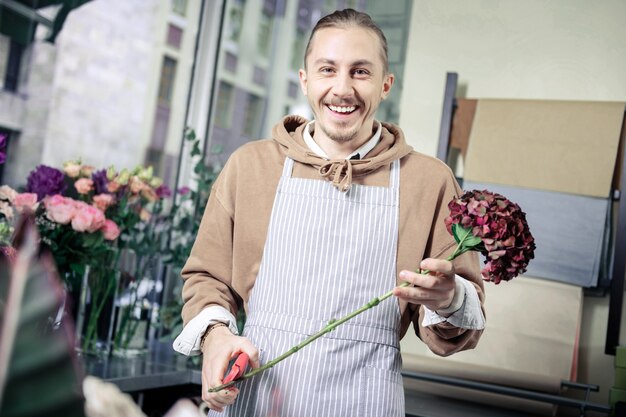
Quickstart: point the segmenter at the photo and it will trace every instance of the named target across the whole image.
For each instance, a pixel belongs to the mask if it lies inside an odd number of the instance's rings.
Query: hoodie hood
[[[412,151],[412,147],[406,144],[403,133],[398,126],[382,122],[381,138],[377,145],[362,160],[328,159],[319,156],[309,149],[303,138],[304,129],[309,121],[299,116],[290,115],[283,118],[272,130],[272,138],[280,144],[286,155],[295,161],[313,166],[318,169],[320,176],[331,182],[335,187],[344,192],[350,189],[352,182],[352,178],[366,175],[383,166],[388,165],[394,160],[402,158]]]

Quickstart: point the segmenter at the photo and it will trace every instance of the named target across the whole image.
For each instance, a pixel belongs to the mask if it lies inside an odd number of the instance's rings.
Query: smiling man
[[[462,192],[446,164],[411,150],[398,126],[374,120],[376,109],[391,91],[395,77],[388,71],[387,44],[384,34],[367,15],[348,8],[323,17],[313,29],[305,55],[305,68],[299,72],[301,85],[316,118],[311,122],[296,116],[286,116],[273,129],[272,138],[246,144],[232,155],[214,186],[192,251],[182,272],[185,328],[173,344],[177,351],[190,355],[203,353],[203,398],[213,411],[238,416],[405,416],[399,343],[412,323],[416,333],[435,354],[446,355],[476,346],[484,325],[483,292],[476,252],[468,252],[451,262],[443,260],[453,249],[456,241],[445,231],[446,203]],[[208,389],[222,384],[229,361],[244,351],[250,356],[253,368],[268,362],[320,329],[331,319],[342,317],[391,288],[396,296],[361,314],[274,367],[229,389],[209,394]],[[248,316],[242,336],[238,334],[234,317],[243,309]],[[412,286],[394,289],[400,281],[408,281]],[[430,270],[428,276],[412,272],[421,268]]]

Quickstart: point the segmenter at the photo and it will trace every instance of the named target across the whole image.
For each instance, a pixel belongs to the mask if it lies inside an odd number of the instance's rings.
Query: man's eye
[[[333,69],[331,68],[325,67],[320,69],[320,72],[325,73],[329,73],[333,72]]]
[[[364,69],[357,69],[352,72],[356,75],[369,75],[369,71],[368,71]]]

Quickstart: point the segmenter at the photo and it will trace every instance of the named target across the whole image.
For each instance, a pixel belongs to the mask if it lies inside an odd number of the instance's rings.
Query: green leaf
[[[60,329],[50,329],[50,318],[56,315],[60,301],[58,294],[62,293],[50,256],[45,252],[41,257],[33,256],[25,260],[26,270],[24,275],[19,273],[17,268],[11,270],[5,258],[0,258],[0,318],[3,330],[1,345],[9,352],[8,363],[0,363],[0,367],[7,371],[5,383],[0,382],[0,387],[4,386],[4,390],[1,394],[0,416],[23,416],[62,415],[66,417],[84,417],[84,401],[82,397],[81,379],[74,365],[74,352],[73,341],[68,338],[67,323],[62,323]],[[37,238],[25,238],[19,253],[38,253]],[[34,235],[34,224],[20,225],[27,228],[26,233]],[[13,331],[6,331],[6,323],[17,323]],[[12,290],[21,286],[24,294]]]
[[[461,242],[461,237],[460,239],[459,234],[458,230],[461,229],[461,230],[464,229],[457,224],[458,223],[453,223],[451,227],[453,234],[454,237],[457,244]]]
[[[201,152],[198,141],[195,141],[192,147],[191,156],[196,156],[201,155],[202,152]]]
[[[457,243],[461,244],[465,248],[472,249],[483,243],[482,242],[482,239],[478,236],[473,235],[471,228],[465,228],[455,223],[451,225],[454,237]]]

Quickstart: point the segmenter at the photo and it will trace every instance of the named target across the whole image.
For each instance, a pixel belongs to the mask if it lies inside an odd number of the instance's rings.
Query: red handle
[[[248,366],[249,358],[247,354],[242,352],[240,353],[223,380],[223,384],[225,384],[235,380],[243,376]]]

